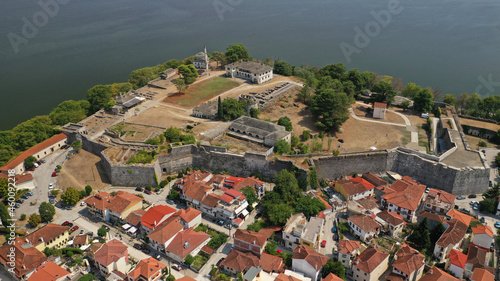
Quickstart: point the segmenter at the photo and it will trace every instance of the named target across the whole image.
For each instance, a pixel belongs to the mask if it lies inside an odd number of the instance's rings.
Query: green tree
[[[485,212],[489,213],[494,214],[496,213],[497,201],[493,199],[484,199],[484,200],[479,202],[479,211],[481,212]]]
[[[276,185],[275,184],[274,190],[279,194],[285,203],[290,203],[294,201],[300,194],[300,190],[298,184],[298,182],[294,174],[285,169],[284,169],[277,173],[275,177],[275,181]]]
[[[434,105],[433,96],[430,90],[426,88],[418,92],[414,98],[414,109],[419,112],[423,112],[426,113],[431,112],[433,105]]]
[[[291,146],[295,148],[299,144],[300,140],[297,136],[292,136],[291,141]]]
[[[39,207],[39,212],[40,216],[42,219],[42,221],[47,222],[51,221],[55,215],[56,211],[54,206],[51,204],[47,202],[42,202]]]
[[[249,186],[242,190],[243,196],[244,194],[246,198],[249,205],[253,205],[254,203],[258,202],[258,198],[255,191],[253,187]]]
[[[242,60],[247,61],[252,61],[252,57],[250,55],[248,49],[242,44],[238,43],[233,45],[229,45],[225,54],[226,58],[230,63]]]
[[[224,119],[223,108],[223,107],[220,96],[218,98],[218,110],[217,117],[219,120],[223,120]]]
[[[425,249],[429,249],[431,246],[430,236],[428,222],[427,218],[424,218],[417,227],[408,238],[408,241],[412,243],[413,247],[418,250],[421,251]]]
[[[350,101],[345,93],[338,93],[331,89],[323,91],[315,96],[312,101],[311,112],[318,122],[315,124],[318,128],[325,131],[338,132],[341,126],[349,117],[348,113],[348,109],[350,105]]]
[[[432,248],[439,239],[444,232],[445,230],[444,225],[440,222],[439,224],[434,227],[430,234],[431,248]],[[432,250],[431,251],[432,253]]]
[[[347,74],[347,80],[350,81],[355,88],[355,92],[359,94],[366,88],[367,84],[364,77],[363,76],[358,70],[359,69],[351,69]]]
[[[158,65],[160,66],[147,67],[135,70],[130,74],[128,82],[133,85],[134,85],[135,88],[140,88],[147,85],[148,82],[158,77],[160,73],[164,71],[166,68],[162,65]]]
[[[325,278],[328,274],[332,273],[338,277],[342,279],[345,279],[345,268],[342,263],[343,262],[337,261],[332,260],[334,259],[329,259],[325,265],[323,266],[322,273],[322,277]]]
[[[412,99],[422,90],[421,86],[419,86],[414,83],[408,83],[408,84],[401,93],[403,96],[408,97]]]
[[[178,68],[179,74],[182,75],[183,78],[185,83],[187,84],[191,84],[195,81],[198,76],[198,73],[196,68],[191,64],[187,65],[180,65]]]
[[[223,115],[223,119],[221,120],[227,120],[227,121],[236,119],[240,117],[241,116],[246,115],[246,109],[247,103],[244,101],[238,101],[237,99],[231,98],[227,98],[222,101]]]
[[[302,133],[302,140],[305,141],[309,140],[310,138],[310,131],[308,130],[304,130]]]
[[[92,192],[92,187],[90,185],[86,185],[85,188],[86,195],[89,196]]]
[[[28,156],[24,161],[24,165],[26,169],[30,169],[30,168],[34,167],[34,163],[38,160],[33,156]]]
[[[271,224],[281,226],[285,225],[287,221],[290,217],[293,212],[293,208],[290,205],[283,203],[279,204],[275,204],[271,205],[267,211],[267,216]]]
[[[50,112],[49,116],[53,123],[57,125],[64,125],[70,122],[76,123],[82,120],[87,117],[87,113],[90,106],[89,102],[85,100],[77,101],[72,100],[68,100],[61,103],[55,108]]]
[[[493,185],[493,187],[484,193],[483,194],[483,198],[486,199],[497,199],[500,195],[500,183],[497,183]]]
[[[309,184],[312,189],[317,189],[319,187],[318,182],[318,178],[317,171],[315,166],[313,166],[310,171],[308,176],[309,180]]]
[[[277,256],[278,254],[277,249],[276,251],[277,245],[278,244],[274,241],[269,241],[266,245],[264,251],[269,254],[272,255]]]
[[[106,229],[101,227],[101,228],[98,229],[97,233],[99,237],[105,237],[107,235],[107,231]]]
[[[71,145],[72,147],[75,151],[77,154],[82,148],[82,144],[80,140],[76,140],[72,142]]]
[[[401,106],[405,112],[409,107],[410,105],[410,102],[406,100],[402,102],[401,105]]]
[[[441,115],[441,109],[440,107],[436,107],[435,112],[434,110],[434,114],[438,119]]]
[[[282,116],[284,117],[280,117],[277,124],[285,127],[286,131],[292,131],[292,124],[290,120],[287,116]]]
[[[80,199],[80,194],[78,190],[76,188],[72,187],[68,187],[61,195],[61,198],[64,203],[68,205],[73,205],[77,203]]]
[[[319,213],[320,212],[325,210],[325,204],[318,199],[317,197],[313,197],[305,196],[306,197],[301,197],[297,199],[293,205],[296,213],[302,213],[308,218],[318,215]]]
[[[170,274],[166,279],[166,281],[175,281],[176,280],[175,276],[174,276]]]
[[[283,140],[280,140],[274,144],[274,152],[275,152],[280,155],[283,154],[289,153],[291,149],[290,145],[287,141],[282,139]]]
[[[342,63],[337,63],[335,64],[326,65],[320,69],[319,74],[322,76],[329,76],[333,79],[343,80],[346,74],[346,68],[344,64]]]
[[[302,98],[303,103],[306,104],[308,103],[314,92],[314,88],[313,88],[308,84],[306,83],[302,89],[300,90],[298,95],[301,100]]]
[[[443,102],[451,105],[455,105],[455,104],[457,100],[456,96],[452,94],[446,94],[443,99]]]
[[[90,274],[86,274],[79,278],[78,281],[87,281],[100,280],[92,274],[88,273]]]
[[[286,76],[292,76],[293,74],[293,66],[287,62],[282,60],[279,60],[279,59],[274,62],[274,67],[273,72],[277,74],[280,74]]]
[[[0,202],[0,218],[2,222],[2,225],[7,228],[10,224],[11,217],[7,208],[5,204]]]
[[[87,99],[90,104],[89,113],[93,114],[94,113],[103,108],[110,100],[111,102],[112,93],[112,89],[110,85],[97,85],[88,90],[87,95]]]
[[[173,83],[175,86],[179,94],[180,93],[184,91],[187,90],[188,86],[186,84],[184,79],[176,79]]]
[[[181,142],[182,132],[179,128],[171,126],[172,127],[167,128],[165,132],[164,133],[165,138],[168,142],[172,143]]]
[[[258,120],[258,116],[261,114],[261,110],[257,108],[252,107],[251,109],[250,107],[250,116],[253,118],[257,118]]]
[[[219,66],[219,62],[222,65],[224,65],[225,60],[226,62],[226,57],[225,53],[214,51],[212,55],[213,59],[217,62],[217,69]]]
[[[6,178],[0,178],[0,197],[7,199],[8,197],[9,190],[9,186],[8,179]],[[11,188],[13,188],[12,185]]]
[[[28,223],[33,227],[39,226],[37,225],[41,222],[41,218],[39,214],[34,213],[32,214],[31,214],[28,220]]]
[[[189,254],[190,255],[187,255],[184,261],[184,263],[188,265],[189,266],[194,262],[194,258],[193,256]]]
[[[381,81],[377,83],[372,87],[372,91],[377,93],[377,95],[375,95],[374,100],[376,102],[386,102],[389,107],[394,101],[394,98],[396,94],[396,92],[393,87],[389,82],[383,81]]]

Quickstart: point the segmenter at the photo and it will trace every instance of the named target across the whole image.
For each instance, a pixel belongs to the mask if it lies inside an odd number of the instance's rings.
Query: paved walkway
[[[369,122],[389,125],[401,127],[406,127],[406,130],[410,132],[411,136],[410,143],[406,145],[409,148],[425,152],[423,148],[418,145],[418,127],[412,126],[410,121],[405,115],[395,111],[387,109],[388,112],[391,112],[401,117],[405,121],[405,125],[401,124],[381,121],[362,118],[356,116],[351,108],[349,108],[350,115],[355,119],[366,122]],[[356,104],[372,107],[373,106],[360,102],[356,102]]]

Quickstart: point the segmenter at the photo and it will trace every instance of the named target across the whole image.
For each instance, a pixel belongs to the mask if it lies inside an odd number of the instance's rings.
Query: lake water
[[[414,82],[420,85],[440,88],[446,93],[478,92],[483,96],[500,92],[500,0],[262,0],[57,0],[40,0],[41,4],[53,2],[46,13],[36,0],[1,0],[0,8],[0,129],[8,129],[33,116],[49,113],[50,109],[66,99],[85,99],[86,90],[94,85],[126,81],[131,70],[161,63],[173,58],[183,58],[201,51],[205,43],[209,51],[224,51],[229,44],[242,43],[249,48],[252,57],[262,59],[269,57],[280,58],[294,64],[319,65],[342,62],[349,68],[357,68],[404,79],[403,83]],[[353,53],[347,58],[340,46],[348,46]],[[357,34],[356,29],[362,31],[364,35]],[[375,21],[377,14],[381,23]]]

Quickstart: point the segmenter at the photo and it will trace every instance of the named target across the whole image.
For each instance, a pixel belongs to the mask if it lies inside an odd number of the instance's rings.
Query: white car
[[[52,182],[49,184],[49,189],[53,189],[54,186]]]

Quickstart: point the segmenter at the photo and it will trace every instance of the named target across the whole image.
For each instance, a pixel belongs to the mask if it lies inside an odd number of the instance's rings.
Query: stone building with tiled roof
[[[455,203],[456,196],[445,191],[431,188],[427,194],[427,197],[423,205],[426,210],[439,213],[441,214],[445,214],[450,211],[453,207]]]
[[[425,262],[425,256],[416,250],[405,244],[396,254],[396,260],[392,264],[392,274],[394,274],[403,277],[404,280],[417,280],[421,278],[424,270]]]
[[[184,229],[183,225],[180,221],[180,218],[171,218],[163,223],[153,231],[146,236],[149,237],[151,247],[159,251],[164,252],[166,247],[170,244],[173,239],[178,233]]]
[[[162,264],[157,260],[151,257],[138,261],[140,262],[129,272],[127,276],[128,276],[127,281],[156,281],[160,279],[162,275],[162,270],[166,268],[166,265]]]
[[[104,244],[95,254],[94,257],[94,261],[102,276],[106,276],[113,271],[126,272],[128,261],[128,247],[124,244],[118,240],[114,239]]]
[[[48,224],[39,229],[23,238],[22,238],[25,242],[30,244],[34,247],[40,251],[43,251],[46,247],[51,248],[58,248],[64,246],[69,240],[69,226],[65,226],[49,223]]]
[[[5,270],[14,277],[18,279],[21,279],[31,275],[38,266],[44,263],[47,259],[47,257],[35,247],[24,239],[19,238],[15,240],[13,245],[6,244],[0,248],[0,262],[4,267]]]
[[[481,225],[479,224],[474,227],[470,227],[473,233],[472,243],[480,247],[488,249],[493,241],[494,235],[493,231],[491,227],[486,225]]]
[[[398,237],[406,224],[404,220],[401,216],[396,213],[389,212],[387,209],[383,211],[376,214],[378,218],[384,222],[383,227],[384,230],[390,234],[390,236],[394,237]]]
[[[146,235],[150,233],[154,230],[164,221],[172,215],[176,210],[168,206],[164,205],[157,205],[149,208],[146,212],[141,218],[141,224],[140,229],[142,235]]]
[[[464,237],[467,231],[468,225],[465,225],[461,220],[455,220],[451,222],[450,221],[450,225],[441,236],[436,243],[433,254],[435,259],[439,262],[444,262],[445,259],[449,254],[452,249],[457,249],[459,248]]]
[[[474,245],[470,244],[467,257],[467,260],[464,273],[464,278],[470,278],[476,269],[481,268],[491,272],[491,273],[495,273],[495,269],[489,266],[491,259],[495,259],[490,251]]]
[[[388,269],[389,265],[389,254],[384,252],[379,249],[370,246],[362,252],[358,257],[353,260],[352,268],[354,280],[361,280],[372,281],[379,280],[380,276]]]
[[[167,256],[178,262],[183,262],[188,255],[195,256],[201,249],[204,246],[210,241],[211,236],[203,232],[197,232],[192,229],[194,228],[188,228],[177,233],[174,237],[169,245],[165,247],[165,252]]]
[[[366,215],[356,215],[348,218],[348,223],[350,227],[350,232],[352,233],[364,242],[368,242],[379,234],[382,226],[374,220],[375,216],[371,217]]]
[[[472,281],[494,281],[495,279],[495,278],[494,274],[485,269],[477,268],[479,269],[474,270],[474,272],[470,279]]]
[[[445,269],[450,272],[457,278],[462,279],[465,268],[467,261],[467,255],[455,249],[452,249],[449,254]]]
[[[262,253],[269,237],[268,233],[262,232],[257,232],[246,230],[237,229],[235,233],[233,234],[234,242],[235,249],[242,251],[249,251],[253,253],[259,257]]]
[[[284,126],[278,125],[271,122],[266,121],[246,116],[242,116],[232,122],[228,129],[227,134],[235,137],[266,145],[267,146],[274,146],[275,143],[281,140],[286,140],[290,145],[291,139],[291,132],[286,131]]]
[[[27,280],[28,281],[41,281],[39,280],[48,281],[61,281],[69,277],[70,273],[68,271],[51,261],[49,261],[37,267],[35,271]]]
[[[338,260],[341,261],[346,268],[351,268],[352,261],[355,257],[359,255],[360,251],[360,241],[339,239],[338,246],[337,244],[338,256]]]
[[[124,222],[131,212],[142,209],[142,198],[130,193],[123,191],[119,191],[113,196],[106,192],[100,192],[89,198],[85,202],[90,213],[103,219],[107,221],[113,221]]]
[[[227,77],[232,77],[241,78],[249,80],[254,83],[259,84],[267,82],[273,78],[273,68],[267,65],[251,61],[241,61],[225,65],[225,69]]]
[[[386,207],[390,212],[396,213],[400,215],[407,221],[412,223],[416,221],[417,216],[416,212],[419,206],[423,199],[424,193],[425,195],[426,186],[417,183],[412,181],[406,180],[398,180],[391,185],[391,189],[393,192],[389,191],[381,197],[381,201],[382,205]]]
[[[437,267],[433,266],[419,281],[458,281],[460,280],[454,277],[442,270]]]
[[[373,196],[374,192],[373,188],[369,189],[363,185],[363,183],[351,180],[342,179],[335,182],[334,189],[338,192],[343,195],[345,200],[348,201],[361,199],[368,196]]]

